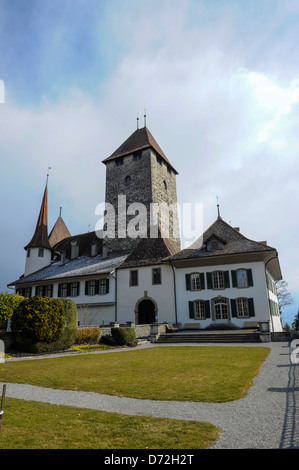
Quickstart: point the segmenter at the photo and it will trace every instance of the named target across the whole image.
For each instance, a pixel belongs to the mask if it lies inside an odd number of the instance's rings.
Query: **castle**
[[[73,299],[78,306],[78,318],[81,325],[108,325],[112,322],[123,324],[134,322],[138,324],[168,323],[175,324],[182,328],[205,328],[232,326],[236,328],[256,327],[262,322],[268,323],[270,331],[282,331],[275,282],[282,278],[277,251],[266,243],[250,240],[240,233],[238,228],[232,227],[218,216],[214,223],[203,233],[199,241],[188,248],[182,249],[180,245],[178,216],[176,208],[177,199],[176,178],[178,174],[146,126],[137,130],[115,151],[102,162],[106,167],[106,209],[103,229],[73,236],[69,232],[60,214],[52,230],[48,233],[48,189],[46,185],[36,226],[32,239],[25,247],[26,258],[24,275],[8,285],[14,286],[17,292],[26,297],[35,295]],[[111,226],[115,228],[114,236],[109,235]],[[143,207],[146,214],[135,215]],[[156,205],[159,211],[153,216],[153,209]],[[167,235],[163,229],[167,221]],[[132,228],[129,237],[127,228]]]

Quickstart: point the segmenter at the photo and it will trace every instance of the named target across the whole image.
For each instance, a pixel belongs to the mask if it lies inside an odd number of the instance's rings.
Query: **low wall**
[[[276,342],[280,342],[278,341],[285,342],[290,342],[295,339],[298,339],[299,337],[299,331],[288,331],[290,332],[285,331],[283,332],[272,332],[271,335],[271,341]]]
[[[143,324],[145,325],[137,324],[136,326],[135,322],[129,322],[125,324],[117,323],[113,322],[109,325],[111,326],[106,325],[102,326],[93,326],[95,327],[99,327],[101,330],[101,336],[108,335],[112,334],[111,333],[111,327],[119,326],[120,327],[131,327],[135,330],[135,334],[137,339],[148,338],[151,334],[152,325],[150,324]],[[85,326],[80,326],[77,328],[81,329],[88,328],[92,328],[92,326],[87,327]]]

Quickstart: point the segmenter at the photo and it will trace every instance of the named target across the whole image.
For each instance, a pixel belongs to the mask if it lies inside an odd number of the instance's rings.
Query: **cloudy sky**
[[[0,77],[5,87],[5,102],[0,104],[0,264],[0,291],[24,273],[25,247],[33,235],[49,166],[49,225],[51,230],[63,206],[62,215],[71,233],[76,234],[93,230],[100,217],[94,213],[96,206],[104,201],[105,185],[105,167],[102,163],[136,128],[136,115],[143,117],[145,107],[148,127],[179,174],[177,178],[178,202],[203,203],[205,229],[213,222],[217,216],[216,199],[218,195],[222,219],[239,228],[244,235],[255,240],[265,240],[278,250],[282,273],[295,300],[292,307],[284,311],[282,320],[291,323],[299,308],[298,194],[299,146],[299,62],[298,49],[299,1],[293,0],[0,0]]]

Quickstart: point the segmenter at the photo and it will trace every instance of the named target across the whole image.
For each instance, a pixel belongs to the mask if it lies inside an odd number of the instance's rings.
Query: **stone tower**
[[[110,156],[102,161],[106,166],[106,210],[105,229],[115,225],[115,239],[108,235],[105,239],[108,252],[133,249],[139,240],[148,236],[150,227],[159,225],[162,230],[164,236],[170,240],[177,251],[181,250],[177,209],[176,175],[178,174],[146,126],[137,130]],[[115,220],[111,220],[109,213],[110,207],[114,207]],[[144,206],[140,212],[140,202]],[[156,230],[150,232],[155,236]]]

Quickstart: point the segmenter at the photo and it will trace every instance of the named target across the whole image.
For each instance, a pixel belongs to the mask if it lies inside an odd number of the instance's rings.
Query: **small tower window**
[[[118,157],[120,158],[116,158],[115,163],[116,166],[120,166],[123,165],[123,157]]]
[[[44,255],[44,249],[43,248],[39,248],[38,255],[38,257],[43,257]]]
[[[165,180],[163,181],[164,189],[167,190],[167,184]]]
[[[27,257],[30,257],[30,249],[28,249],[27,252]]]
[[[135,161],[140,160],[142,155],[142,153],[140,152],[136,152],[135,154],[134,152],[133,159]]]
[[[125,180],[125,184],[128,184],[126,185],[130,184],[131,180],[131,177],[130,176],[126,176]]]

